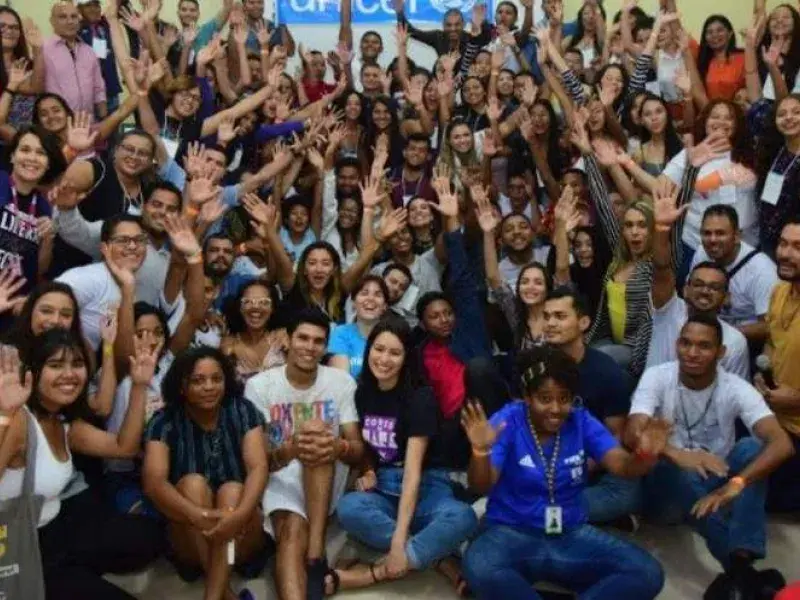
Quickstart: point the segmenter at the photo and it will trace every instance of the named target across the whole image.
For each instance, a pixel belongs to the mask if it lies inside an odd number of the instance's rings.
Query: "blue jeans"
[[[410,527],[406,552],[411,568],[421,570],[452,553],[476,531],[478,524],[477,518],[471,506],[454,498],[447,472],[442,470],[428,470],[423,472],[416,506]],[[350,535],[364,544],[381,551],[389,551],[397,522],[399,496],[402,480],[402,468],[380,468],[378,475],[378,491],[366,492],[351,492],[341,498],[337,506],[337,515],[342,528]]]
[[[641,504],[641,479],[628,479],[616,476],[609,473],[603,473],[595,483],[585,488],[583,493],[583,497],[589,522],[598,524],[607,523],[626,515],[639,512]]]
[[[728,567],[730,555],[736,550],[747,550],[760,559],[766,555],[765,507],[767,484],[763,481],[748,484],[739,496],[717,512],[699,520],[690,516],[691,507],[700,499],[723,485],[728,480],[711,475],[705,480],[699,474],[684,471],[672,463],[662,460],[646,478],[646,488],[648,500],[652,498],[662,511],[675,507],[679,508],[682,514],[704,539],[710,552],[724,567]],[[761,452],[762,443],[754,437],[745,437],[738,441],[726,459],[731,477],[740,472]]]
[[[488,524],[466,551],[462,565],[464,576],[478,599],[539,600],[542,596],[531,587],[540,580],[561,585],[577,592],[581,600],[621,599],[651,600],[657,597],[664,584],[664,574],[660,563],[645,550],[629,542],[589,525],[584,525],[556,536],[549,536],[540,530],[515,526]]]

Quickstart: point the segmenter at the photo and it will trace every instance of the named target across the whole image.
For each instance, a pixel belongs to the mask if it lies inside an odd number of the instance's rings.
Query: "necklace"
[[[548,493],[549,505],[545,508],[544,523],[545,533],[549,535],[557,535],[563,533],[562,508],[556,504],[555,493],[555,475],[560,447],[560,431],[556,434],[549,463],[546,458],[545,454],[534,425],[531,411],[528,407],[527,414],[529,427],[539,456],[543,465],[548,489]]]

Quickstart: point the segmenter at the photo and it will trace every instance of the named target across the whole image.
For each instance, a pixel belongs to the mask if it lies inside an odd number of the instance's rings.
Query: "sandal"
[[[340,577],[338,573],[335,569],[330,569],[325,573],[324,580],[324,590],[325,596],[332,596],[338,593],[340,585]]]

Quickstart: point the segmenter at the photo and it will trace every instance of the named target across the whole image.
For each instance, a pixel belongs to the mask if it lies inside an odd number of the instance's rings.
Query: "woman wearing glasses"
[[[233,360],[238,380],[243,383],[251,376],[266,369],[284,364],[285,360],[286,334],[284,329],[276,330],[270,328],[270,322],[279,301],[277,289],[262,281],[255,280],[242,287],[238,295],[226,307],[226,315],[230,334],[223,339],[220,348],[222,352]]]

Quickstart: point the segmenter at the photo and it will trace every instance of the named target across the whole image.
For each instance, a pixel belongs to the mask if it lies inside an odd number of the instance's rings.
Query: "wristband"
[[[185,258],[187,265],[194,265],[198,264],[202,262],[202,252],[203,251],[199,250],[194,253],[190,255]]]
[[[11,417],[3,414],[4,415],[0,415],[0,427],[5,427],[9,425],[11,421]]]
[[[186,214],[191,217],[195,217],[199,214],[199,210],[193,206],[189,205],[185,208],[185,210]]]
[[[653,453],[645,451],[641,449],[637,449],[634,453],[634,456],[639,460],[643,462],[651,462],[658,457]]]
[[[113,357],[114,353],[114,349],[113,345],[108,343],[104,343],[103,346],[103,355],[109,357]]]
[[[487,457],[491,454],[491,450],[479,450],[473,447],[472,448],[472,452],[473,456],[480,457]]]
[[[79,153],[69,145],[67,145],[61,150],[67,162],[69,163],[75,160]]]
[[[735,476],[729,479],[728,483],[733,485],[740,492],[746,487],[747,483],[745,478],[741,476]]]

